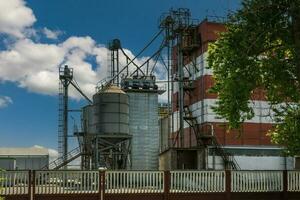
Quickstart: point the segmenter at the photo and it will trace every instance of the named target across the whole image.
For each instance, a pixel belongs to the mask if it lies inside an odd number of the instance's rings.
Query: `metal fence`
[[[234,192],[278,192],[283,190],[283,172],[281,171],[232,171],[231,174],[231,191]]]
[[[0,188],[2,188],[0,191],[0,195],[10,195],[14,194],[19,195],[24,194],[28,194],[29,190],[28,191],[29,185],[29,171],[0,171]]]
[[[99,193],[99,171],[35,171],[35,194],[63,194],[84,193]]]
[[[0,171],[0,187],[4,189],[0,190],[0,195],[29,195],[60,194],[96,194],[105,193],[110,195],[119,194],[133,194],[137,193],[142,194],[150,193],[160,195],[169,193],[173,195],[180,193],[217,193],[226,193],[230,192],[247,194],[253,192],[292,192],[290,193],[300,192],[300,171],[164,171],[108,171],[104,172],[94,171],[56,171],[51,170],[47,171]]]
[[[162,193],[164,190],[164,172],[160,171],[107,171],[105,174],[105,181],[106,185],[105,192],[108,193]]]
[[[293,192],[300,192],[300,171],[288,171],[288,183],[287,190]]]
[[[171,193],[175,193],[206,192],[225,192],[225,172],[223,171],[171,171],[171,178],[170,191]]]

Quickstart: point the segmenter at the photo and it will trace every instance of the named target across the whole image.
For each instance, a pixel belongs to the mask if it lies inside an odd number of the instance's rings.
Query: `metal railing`
[[[105,174],[105,179],[106,187],[105,192],[108,193],[162,193],[164,190],[164,172],[160,171],[107,171]]]
[[[1,190],[0,191],[0,195],[15,195],[28,194],[29,178],[29,171],[0,171],[0,186]]]
[[[232,171],[231,174],[231,191],[234,192],[276,192],[283,191],[283,172],[281,171]]]
[[[82,155],[80,147],[76,147],[67,153],[67,155],[63,156],[60,157],[48,164],[41,168],[44,169],[46,169],[45,170],[49,168],[49,169],[56,170],[64,166],[70,162],[77,158],[81,155]]]
[[[288,178],[288,182],[287,191],[296,192],[300,192],[300,171],[288,171],[287,178]]]
[[[240,192],[238,193],[259,192],[300,192],[300,171],[164,171],[104,171],[106,172],[94,171],[66,170],[62,171],[52,170],[43,171],[0,171],[0,188],[2,188],[0,195],[23,195],[64,194],[99,194],[102,192],[109,194],[118,194],[139,193],[143,194],[150,193],[156,193],[160,194],[171,193],[173,194],[182,193],[219,193]]]
[[[225,192],[225,172],[223,171],[171,171],[171,177],[170,192],[173,193],[178,193],[209,192]]]
[[[62,194],[83,193],[99,193],[99,171],[36,171],[35,176],[35,194]]]

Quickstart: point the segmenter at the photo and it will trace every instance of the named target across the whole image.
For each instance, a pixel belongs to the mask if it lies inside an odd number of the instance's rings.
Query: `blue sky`
[[[57,91],[57,70],[58,66],[65,63],[75,68],[76,78],[86,93],[92,95],[95,83],[105,76],[105,65],[106,55],[105,44],[110,40],[118,37],[121,41],[123,48],[126,48],[131,55],[137,54],[158,30],[158,20],[160,16],[171,8],[185,7],[190,9],[193,18],[202,20],[206,15],[226,16],[228,10],[236,10],[239,5],[239,0],[153,0],[149,1],[133,0],[49,0],[0,0],[0,147],[22,147],[39,145],[54,149],[57,149],[57,111],[58,99],[56,95]],[[72,99],[70,103],[72,108],[78,108],[86,103],[75,92],[71,93]],[[143,57],[150,56],[153,51],[159,47],[155,44]],[[78,123],[78,116],[73,114]],[[142,62],[143,58],[138,61]]]

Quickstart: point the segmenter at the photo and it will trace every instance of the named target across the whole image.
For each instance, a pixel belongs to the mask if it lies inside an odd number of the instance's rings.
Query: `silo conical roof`
[[[115,85],[110,85],[110,86],[106,88],[106,89],[101,92],[106,93],[112,93],[127,94],[122,90],[121,89],[121,88]]]

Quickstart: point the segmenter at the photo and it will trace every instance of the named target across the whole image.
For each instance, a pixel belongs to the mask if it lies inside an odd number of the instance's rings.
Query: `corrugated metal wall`
[[[138,170],[154,170],[158,169],[159,140],[159,132],[158,109],[158,95],[159,94],[155,93],[128,92],[129,98],[129,125],[130,133],[132,136],[132,148],[131,155],[132,165],[131,169]]]

